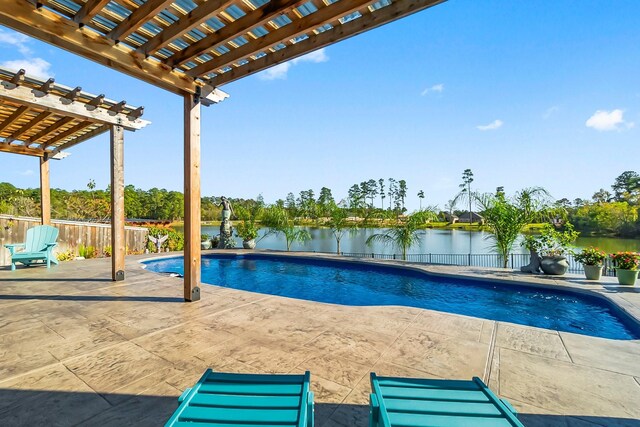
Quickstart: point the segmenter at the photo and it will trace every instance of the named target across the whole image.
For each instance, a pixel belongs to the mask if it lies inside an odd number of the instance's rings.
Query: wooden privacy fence
[[[105,224],[69,221],[52,220],[50,224],[59,229],[58,244],[54,250],[54,254],[71,250],[77,253],[77,248],[81,245],[94,247],[99,254],[103,254],[107,248],[111,246],[111,229],[109,224]],[[16,217],[8,215],[0,215],[0,265],[10,265],[9,251],[5,248],[3,244],[20,243],[25,241],[27,229],[41,224],[39,218]],[[141,227],[126,226],[125,231],[125,244],[128,252],[143,252],[147,241],[148,229]]]

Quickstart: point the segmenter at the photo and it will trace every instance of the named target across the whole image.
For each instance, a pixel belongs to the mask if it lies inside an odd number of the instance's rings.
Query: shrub
[[[620,252],[609,255],[612,260],[614,267],[625,270],[637,270],[639,266],[640,260],[640,254],[635,252]]]
[[[162,249],[167,249],[167,248],[171,251],[180,251],[184,249],[184,237],[183,233],[178,232],[173,229],[169,227],[165,228],[161,227],[148,227],[149,235],[155,237],[169,235],[168,239],[162,244]],[[156,248],[155,244],[149,240],[147,242],[147,249],[151,252],[155,252]]]
[[[594,266],[600,266],[607,257],[606,253],[596,248],[591,247],[583,249],[581,253],[574,254],[574,259],[579,262],[585,265]]]

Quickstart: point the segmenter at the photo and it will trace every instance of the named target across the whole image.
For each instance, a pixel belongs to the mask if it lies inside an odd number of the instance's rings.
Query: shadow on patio
[[[107,302],[111,301],[126,302],[159,302],[184,303],[184,298],[168,297],[136,296],[104,296],[82,295],[0,295],[0,300],[44,300],[67,301],[78,301]]]
[[[99,425],[104,427],[113,425],[162,426],[178,406],[177,396],[180,391],[169,386],[159,391],[169,395],[101,394],[90,391],[82,392],[0,389],[0,424],[15,426],[52,425],[61,426],[90,426]],[[361,405],[321,403],[315,404],[315,424],[319,427],[323,426],[366,427],[368,423],[368,405]],[[631,419],[585,416],[573,416],[526,414],[520,414],[519,418],[527,427],[582,425],[582,423],[597,426],[623,426],[636,427],[640,426],[640,421]]]

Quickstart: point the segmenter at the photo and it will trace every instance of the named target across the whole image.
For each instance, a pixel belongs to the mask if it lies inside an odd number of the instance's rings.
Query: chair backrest
[[[45,250],[47,244],[56,242],[58,236],[59,230],[55,227],[47,225],[41,225],[28,229],[26,234],[25,249],[26,252],[40,252]]]

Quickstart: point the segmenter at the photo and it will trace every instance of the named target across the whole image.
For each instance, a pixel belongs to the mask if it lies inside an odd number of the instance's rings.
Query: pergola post
[[[200,116],[201,104],[199,95],[187,94],[184,98],[184,211],[185,221],[184,232],[185,236],[184,259],[184,301],[200,301],[200,286],[201,275],[200,271],[201,253],[200,241],[201,231],[201,211],[200,172]]]
[[[124,198],[124,127],[115,125],[110,129],[110,160],[111,182],[111,239],[112,251],[111,255],[112,267],[112,280],[117,281],[125,280],[125,221]]]
[[[50,173],[48,156],[46,154],[39,159],[40,165],[40,182],[41,216],[41,223],[44,225],[51,225],[51,213],[50,190]]]

